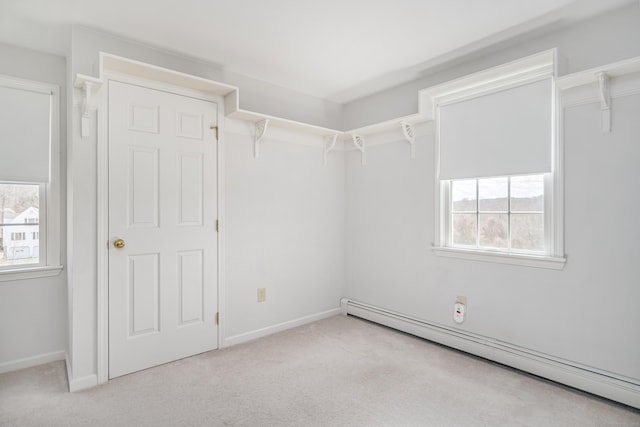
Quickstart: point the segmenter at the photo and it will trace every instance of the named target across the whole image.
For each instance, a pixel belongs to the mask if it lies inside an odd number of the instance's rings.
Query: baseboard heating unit
[[[341,301],[341,310],[343,314],[358,317],[456,349],[524,371],[640,409],[640,382],[636,380],[545,354],[479,335],[418,319],[399,313],[349,299],[344,297]]]

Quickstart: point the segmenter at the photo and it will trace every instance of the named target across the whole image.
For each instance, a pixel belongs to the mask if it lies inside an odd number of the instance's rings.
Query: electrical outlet
[[[456,323],[460,324],[464,322],[466,313],[466,305],[462,303],[458,302],[457,301],[454,305],[454,310],[453,319]]]
[[[257,291],[257,301],[258,303],[265,302],[266,300],[266,288],[258,288]]]

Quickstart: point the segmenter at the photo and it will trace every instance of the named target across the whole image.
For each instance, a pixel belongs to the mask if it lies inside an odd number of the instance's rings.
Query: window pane
[[[478,185],[479,211],[499,211],[508,212],[508,177],[502,177],[500,178],[478,179]]]
[[[530,176],[519,176],[511,178],[511,211],[535,211],[540,212],[544,211],[544,175],[534,175]]]
[[[452,211],[457,211],[476,212],[477,207],[476,198],[476,180],[455,180],[451,182],[452,206]]]
[[[0,267],[24,264],[39,264],[39,185],[28,185],[6,184],[0,183]]]
[[[543,251],[545,250],[544,215],[545,214],[511,214],[511,243],[512,249],[520,250]]]
[[[476,214],[453,214],[452,217],[452,240],[453,245],[467,245],[476,246],[477,224],[477,219]]]
[[[508,215],[506,214],[479,214],[479,245],[483,247],[500,248],[508,249]]]

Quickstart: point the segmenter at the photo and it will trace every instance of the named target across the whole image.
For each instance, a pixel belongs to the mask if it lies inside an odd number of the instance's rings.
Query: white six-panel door
[[[111,378],[217,348],[217,235],[216,228],[217,206],[217,149],[216,145],[217,107],[215,103],[111,80],[109,84],[109,246],[109,374]],[[118,249],[115,244],[119,238],[125,246]]]

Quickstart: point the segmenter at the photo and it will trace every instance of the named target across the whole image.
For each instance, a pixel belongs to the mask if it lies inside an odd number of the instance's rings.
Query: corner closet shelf
[[[97,108],[92,103],[92,96],[101,89],[105,81],[104,72],[119,74],[123,74],[156,81],[196,91],[223,96],[226,117],[242,120],[254,123],[256,131],[255,138],[255,156],[258,157],[260,144],[269,126],[273,126],[323,137],[325,142],[324,153],[325,164],[328,153],[334,149],[336,141],[351,142],[362,154],[363,165],[366,161],[366,153],[365,136],[397,129],[403,132],[405,138],[411,145],[411,156],[415,157],[415,137],[413,126],[429,120],[425,114],[415,114],[347,131],[338,130],[244,110],[239,107],[239,88],[204,78],[101,52],[99,56],[99,77],[77,74],[73,87],[83,90],[82,136],[90,135],[90,110]]]
[[[404,122],[413,125],[422,123],[432,120],[424,114],[415,114],[346,131],[337,130],[268,115],[239,109],[226,114],[227,117],[256,123],[268,119],[270,127],[272,125],[286,129],[310,133],[321,136],[331,136],[337,134],[340,141],[351,141],[351,135],[355,135],[366,136],[396,129],[400,129],[400,123]]]
[[[404,135],[404,138],[411,144],[411,159],[415,158],[415,133],[412,126],[431,120],[424,114],[415,114],[363,127],[351,130],[344,131],[323,127],[249,111],[238,108],[237,92],[225,98],[225,105],[226,117],[251,122],[255,125],[254,148],[254,157],[259,157],[261,143],[268,130],[269,125],[285,129],[316,135],[324,138],[324,148],[323,159],[325,166],[328,154],[334,150],[336,142],[353,143],[355,148],[362,153],[362,163],[366,165],[366,148],[365,137],[378,133],[396,130]]]
[[[77,73],[73,86],[86,91],[89,86],[89,93],[99,91],[104,82],[104,75],[105,71],[130,75],[213,94],[224,97],[225,107],[225,113],[227,117],[258,123],[264,120],[269,120],[269,125],[322,136],[329,136],[338,135],[338,140],[345,141],[351,141],[351,134],[364,136],[397,128],[402,121],[414,125],[428,120],[427,116],[415,114],[356,129],[345,131],[323,127],[246,110],[239,108],[239,88],[234,86],[153,65],[102,52],[99,56],[99,78]]]

